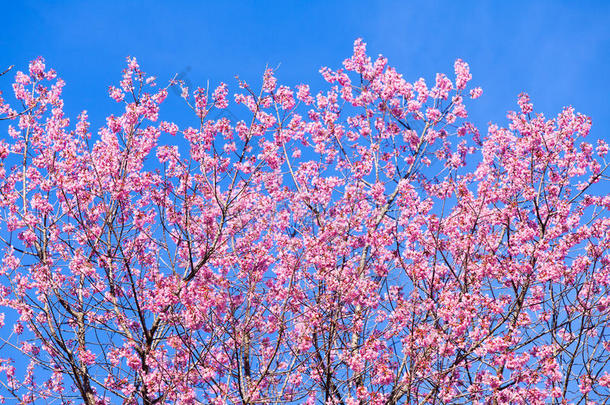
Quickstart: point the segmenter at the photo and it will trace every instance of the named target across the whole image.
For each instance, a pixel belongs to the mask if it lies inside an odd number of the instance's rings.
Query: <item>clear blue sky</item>
[[[265,67],[281,65],[278,76],[284,84],[311,83],[316,90],[321,83],[318,71],[321,66],[339,67],[343,59],[350,55],[353,39],[363,37],[373,57],[381,52],[411,81],[421,76],[432,79],[437,71],[452,73],[453,61],[459,57],[470,63],[475,84],[484,88],[484,96],[472,105],[473,118],[483,128],[490,120],[505,125],[505,110],[516,108],[516,95],[523,90],[530,93],[536,109],[550,115],[569,104],[594,118],[593,137],[610,138],[610,1],[354,1],[109,1],[7,1],[2,3],[0,41],[0,66],[13,64],[24,70],[29,60],[40,55],[66,80],[65,98],[67,111],[73,116],[80,110],[87,109],[94,120],[109,114],[114,106],[106,96],[108,86],[118,82],[126,56],[136,56],[145,72],[156,75],[162,84],[175,73],[186,71],[188,80],[195,85],[225,81],[235,89],[235,74],[255,83]],[[8,81],[5,77],[0,87],[7,90]]]
[[[236,88],[235,74],[257,85],[265,66],[280,66],[278,77],[282,84],[310,83],[315,91],[323,84],[318,71],[321,66],[336,68],[351,54],[354,39],[361,37],[368,43],[369,54],[375,56],[381,52],[410,82],[422,77],[433,79],[436,72],[452,73],[454,59],[461,58],[470,63],[474,85],[483,87],[485,94],[468,108],[484,134],[489,121],[506,126],[505,111],[516,108],[516,97],[522,91],[529,92],[537,112],[543,112],[549,117],[559,112],[562,106],[570,105],[593,118],[593,138],[610,139],[610,1],[452,0],[441,1],[409,0],[380,2],[371,0],[249,1],[59,1],[0,0],[0,71],[12,64],[24,71],[29,60],[42,55],[67,83],[63,93],[67,112],[73,119],[85,108],[93,120],[93,132],[103,124],[105,115],[120,112],[107,96],[107,87],[118,83],[127,56],[137,57],[143,70],[158,77],[160,84],[165,84],[175,73],[186,72],[186,78],[194,85],[216,84],[221,80]],[[181,126],[180,117],[192,116],[175,95],[166,102]],[[11,76],[0,78],[0,88],[9,93]],[[6,137],[5,126],[0,126],[1,137]]]

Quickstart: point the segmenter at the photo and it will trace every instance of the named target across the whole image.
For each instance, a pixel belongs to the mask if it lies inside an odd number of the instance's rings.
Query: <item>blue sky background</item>
[[[516,97],[522,90],[530,93],[536,111],[551,117],[568,104],[593,118],[592,138],[610,139],[610,1],[470,1],[464,0],[428,1],[342,1],[162,1],[16,1],[0,2],[0,72],[13,63],[17,69],[26,70],[28,61],[40,55],[65,80],[64,97],[67,112],[73,122],[80,111],[88,109],[94,134],[108,115],[121,112],[118,105],[108,98],[108,87],[119,83],[126,56],[136,56],[144,72],[157,76],[160,86],[179,72],[194,86],[225,81],[233,91],[238,87],[233,77],[237,74],[257,87],[265,66],[280,66],[278,77],[281,84],[310,83],[315,93],[324,85],[318,70],[322,65],[337,69],[351,53],[354,39],[361,37],[367,42],[370,56],[382,53],[410,82],[422,77],[432,80],[437,72],[447,72],[452,78],[454,59],[461,58],[470,63],[474,85],[483,87],[485,95],[468,105],[472,118],[484,134],[489,121],[507,126],[506,111],[517,108]],[[170,93],[163,117],[184,126],[195,125],[195,118],[176,94]],[[13,73],[0,79],[0,89],[9,94]],[[6,136],[6,125],[1,125],[2,137]]]
[[[335,69],[350,55],[354,38],[361,37],[367,42],[370,55],[384,54],[410,82],[422,76],[431,80],[436,72],[452,73],[454,59],[462,58],[472,66],[473,84],[484,88],[484,97],[471,104],[472,118],[484,131],[488,121],[506,125],[505,112],[516,107],[516,95],[523,90],[529,92],[538,112],[553,115],[567,104],[593,117],[593,138],[610,138],[610,1],[293,1],[190,2],[186,1],[25,1],[3,2],[0,17],[0,65],[26,69],[28,61],[40,55],[68,82],[64,92],[67,112],[73,117],[84,108],[88,110],[95,129],[103,124],[103,117],[116,111],[117,106],[107,98],[107,86],[118,83],[127,56],[137,57],[144,71],[157,76],[161,85],[177,73],[186,72],[186,78],[194,85],[224,81],[236,89],[235,74],[257,85],[266,65],[280,66],[278,77],[283,84],[311,83],[313,91],[320,89],[322,83],[318,70],[323,64]],[[171,118],[189,117],[186,108],[179,108]],[[5,76],[0,83],[0,88],[8,90],[9,80]],[[176,107],[181,102],[174,96]]]

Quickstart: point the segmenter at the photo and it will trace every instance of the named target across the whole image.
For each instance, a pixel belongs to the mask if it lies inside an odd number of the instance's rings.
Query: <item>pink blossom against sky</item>
[[[363,37],[371,55],[383,54],[411,82],[419,77],[450,70],[455,60],[461,58],[470,65],[476,85],[483,88],[484,94],[469,114],[481,126],[504,120],[506,111],[514,109],[516,97],[522,91],[529,93],[538,110],[554,115],[568,104],[593,118],[593,138],[609,136],[610,122],[606,117],[610,99],[610,81],[606,79],[610,65],[610,1],[519,1],[501,2],[479,1],[307,1],[293,2],[271,1],[194,2],[188,1],[24,1],[3,3],[0,19],[2,23],[0,65],[13,65],[24,71],[27,61],[41,55],[69,84],[64,90],[67,111],[77,113],[84,109],[90,111],[94,127],[102,125],[104,117],[94,115],[108,105],[107,90],[124,67],[125,56],[134,56],[146,72],[157,76],[162,84],[178,72],[194,86],[224,82],[235,90],[235,74],[254,84],[266,66],[280,68],[277,73],[279,82],[287,84],[310,83],[315,94],[323,82],[318,70],[323,66],[338,66],[351,49],[354,39]],[[177,107],[181,107],[179,97],[174,97]],[[5,80],[0,88],[9,86]]]

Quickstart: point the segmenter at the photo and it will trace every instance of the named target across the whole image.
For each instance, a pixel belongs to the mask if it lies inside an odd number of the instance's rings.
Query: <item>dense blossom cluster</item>
[[[408,81],[381,56],[372,61],[359,39],[342,69],[320,69],[329,87],[315,95],[307,85],[279,86],[273,70],[265,70],[260,92],[243,81],[232,98],[227,87],[189,89],[182,85],[182,94],[194,114],[191,126],[160,120],[160,107],[169,94],[130,57],[119,86],[109,88],[109,96],[124,109],[93,134],[85,111],[73,122],[63,113],[62,81],[37,58],[26,73],[17,72],[13,86],[17,107],[0,97],[0,117],[8,129],[0,144],[0,218],[2,242],[0,280],[0,396],[23,403],[48,402],[99,404],[292,403],[360,404],[437,403],[601,403],[610,396],[610,197],[598,191],[607,186],[607,143],[584,143],[592,121],[568,107],[553,119],[535,113],[526,93],[518,97],[519,110],[508,114],[508,127],[491,124],[484,135],[469,121],[465,101],[482,96],[481,88],[470,88],[469,64],[456,60],[453,75],[437,74],[434,82]],[[210,114],[228,107],[244,110],[241,121]]]

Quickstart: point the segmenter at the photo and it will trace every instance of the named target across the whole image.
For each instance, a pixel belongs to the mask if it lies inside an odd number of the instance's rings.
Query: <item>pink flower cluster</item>
[[[293,87],[279,84],[273,69],[265,70],[260,91],[242,81],[232,96],[226,83],[210,88],[182,89],[186,105],[193,111],[195,125],[158,120],[168,93],[130,57],[120,82],[107,93],[122,107],[94,134],[85,111],[71,125],[60,97],[64,83],[39,58],[15,76],[13,91],[18,109],[0,97],[0,118],[7,120],[6,137],[0,141],[0,222],[5,232],[0,269],[0,325],[8,344],[26,357],[9,360],[9,350],[0,353],[0,395],[25,403],[40,402],[217,404],[298,402],[335,404],[458,403],[544,404],[550,402],[601,403],[610,396],[610,300],[610,231],[606,141],[586,142],[592,120],[568,107],[552,119],[536,113],[528,95],[520,94],[505,126],[491,124],[485,133],[468,120],[467,101],[481,96],[466,62],[456,60],[452,77],[438,72],[433,81],[401,75],[383,56],[371,59],[362,40],[355,41],[353,54],[337,69],[321,68],[325,89],[316,92],[306,83]],[[210,113],[230,107],[238,112],[235,120]]]

